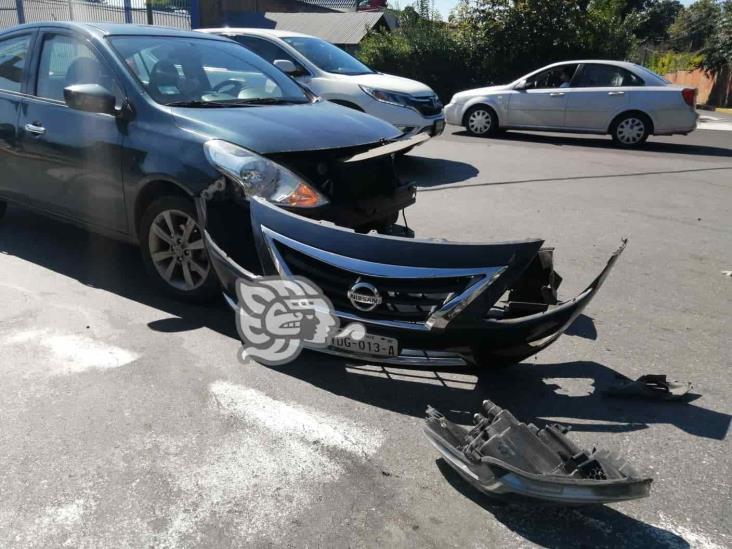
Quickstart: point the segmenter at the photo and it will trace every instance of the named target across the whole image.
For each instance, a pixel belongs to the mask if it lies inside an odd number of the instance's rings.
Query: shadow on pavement
[[[234,338],[238,337],[231,312],[222,301],[208,306],[199,306],[183,303],[170,298],[153,285],[145,272],[140,253],[137,247],[85,231],[74,226],[50,219],[17,207],[9,207],[6,215],[0,224],[0,253],[15,256],[74,279],[87,286],[102,289],[153,307],[171,315],[172,317],[150,323],[150,329],[162,332],[182,332],[206,326]]]
[[[428,187],[438,185],[462,182],[478,175],[479,171],[473,165],[462,162],[444,159],[439,159],[417,156],[415,153],[397,158],[396,166],[402,180],[413,182],[419,187]]]
[[[692,404],[618,400],[604,397],[599,390],[616,383],[617,372],[599,363],[578,361],[556,364],[532,365],[532,361],[502,370],[482,369],[453,371],[430,369],[421,370],[363,365],[312,352],[305,352],[297,361],[274,369],[333,393],[410,416],[423,417],[428,404],[433,405],[453,421],[468,425],[483,400],[487,398],[508,409],[522,421],[544,424],[543,418],[561,417],[576,430],[594,432],[623,432],[647,428],[651,424],[670,424],[692,435],[720,440],[724,438],[730,423],[730,416]],[[210,306],[196,306],[175,301],[156,289],[147,277],[137,248],[16,208],[9,208],[6,218],[0,225],[0,253],[15,256],[79,281],[88,286],[105,290],[163,311],[172,316],[149,323],[150,329],[164,333],[185,332],[204,326],[232,338],[238,338],[232,313],[222,301]],[[596,331],[590,317],[583,317],[569,332],[582,337],[595,338]],[[577,380],[584,380],[583,391],[563,387],[562,380],[569,380],[571,385],[577,385]]]
[[[688,548],[689,544],[681,537],[669,531],[638,520],[607,506],[588,506],[572,508],[546,505],[539,506],[532,504],[507,504],[493,500],[478,491],[456,473],[441,457],[436,461],[437,467],[452,487],[464,496],[487,511],[507,528],[526,539],[542,547],[554,548],[573,547],[606,547],[610,548],[631,547],[655,547]]]
[[[558,146],[577,146],[581,147],[611,149],[622,151],[626,150],[615,146],[609,136],[594,136],[570,134],[559,135],[550,133],[529,133],[511,130],[498,137],[490,139],[470,136],[466,131],[456,131],[453,135],[464,137],[470,137],[477,140],[484,139],[494,142],[500,143],[501,141],[544,144]],[[703,156],[732,157],[732,148],[719,147],[707,145],[699,145],[691,143],[670,143],[662,141],[656,141],[652,135],[644,145],[634,150],[638,152],[652,152]]]
[[[423,417],[428,404],[436,408],[452,421],[462,424],[471,424],[473,415],[479,408],[483,400],[488,399],[509,410],[521,421],[536,423],[540,426],[553,421],[548,418],[562,418],[560,422],[576,431],[595,432],[626,432],[645,429],[652,424],[670,424],[694,436],[722,440],[726,435],[731,419],[729,415],[704,408],[691,403],[617,400],[601,395],[603,389],[617,383],[617,372],[603,365],[589,361],[534,365],[528,362],[502,370],[412,369],[357,364],[306,351],[296,362],[272,368],[333,393],[406,415]],[[566,389],[562,381],[574,386],[578,380],[587,382],[578,393]]]
[[[585,314],[581,314],[565,332],[564,335],[574,336],[591,340],[596,340],[598,335],[593,319]]]

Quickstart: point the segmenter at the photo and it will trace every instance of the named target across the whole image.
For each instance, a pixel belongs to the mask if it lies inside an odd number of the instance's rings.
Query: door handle
[[[550,95],[550,97],[561,97],[565,95],[565,92],[552,92],[548,95]]]
[[[25,125],[25,131],[36,136],[40,136],[45,134],[46,130],[43,126],[38,123],[29,123]]]
[[[625,92],[621,91],[612,91],[608,92],[608,95],[613,96],[619,96],[624,95]]]

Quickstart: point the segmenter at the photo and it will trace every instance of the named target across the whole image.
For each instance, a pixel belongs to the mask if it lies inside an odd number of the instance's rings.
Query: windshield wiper
[[[227,101],[226,104],[241,105],[267,105],[290,104],[304,104],[309,102],[306,100],[299,100],[280,98],[252,98],[250,99],[242,99],[231,101]]]
[[[181,101],[175,101],[165,104],[165,106],[176,107],[184,107],[207,108],[219,108],[231,106],[230,103],[219,102],[213,101],[191,100],[183,100]]]

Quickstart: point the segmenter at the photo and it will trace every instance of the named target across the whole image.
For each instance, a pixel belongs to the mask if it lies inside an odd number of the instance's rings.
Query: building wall
[[[732,82],[729,68],[715,75],[709,74],[700,69],[689,71],[677,71],[665,74],[664,77],[671,82],[675,84],[696,88],[698,89],[697,103],[703,105],[709,105],[722,107],[729,106],[732,99]]]

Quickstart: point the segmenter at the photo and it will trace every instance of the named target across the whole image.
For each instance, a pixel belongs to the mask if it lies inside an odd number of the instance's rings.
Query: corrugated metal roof
[[[327,8],[331,9],[344,10],[356,10],[357,6],[357,0],[298,0],[304,3],[316,5]]]
[[[380,12],[311,13],[295,13],[267,12],[263,16],[268,20],[274,21],[276,30],[284,30],[316,36],[335,44],[350,45],[357,45],[371,28],[372,28],[384,17],[384,13]]]

